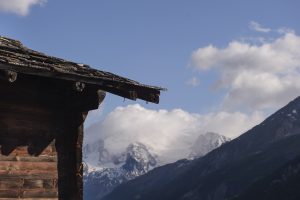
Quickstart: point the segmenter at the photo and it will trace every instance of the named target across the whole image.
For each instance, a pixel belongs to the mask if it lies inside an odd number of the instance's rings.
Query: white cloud
[[[105,147],[112,154],[123,152],[128,145],[133,142],[139,142],[143,143],[152,149],[154,153],[166,163],[175,161],[189,156],[191,146],[199,135],[209,131],[216,132],[232,138],[235,137],[262,121],[264,117],[261,112],[254,112],[248,116],[240,112],[225,112],[209,113],[204,115],[189,113],[180,109],[175,109],[170,111],[164,110],[152,110],[144,108],[137,104],[124,107],[118,107],[105,118],[102,122],[87,130],[85,139],[88,143],[101,139],[105,141]]]
[[[251,21],[249,24],[249,28],[255,31],[260,32],[267,33],[271,31],[271,29],[269,28],[264,27],[260,24],[254,21]]]
[[[198,86],[200,83],[200,81],[195,77],[194,77],[190,78],[190,79],[186,81],[186,85],[194,87]]]
[[[216,82],[218,87],[227,89],[227,93],[223,103],[224,109],[238,110],[247,108],[257,110],[259,109],[278,108],[299,95],[300,87],[300,37],[293,32],[289,32],[272,41],[267,42],[260,45],[255,45],[248,42],[234,41],[230,42],[226,48],[219,48],[212,45],[197,49],[192,55],[192,61],[195,67],[200,70],[215,70],[220,75]]]
[[[0,0],[0,11],[9,12],[24,16],[28,14],[31,7],[35,5],[42,5],[47,2],[46,1],[46,0]]]
[[[85,140],[87,143],[101,139],[105,141],[105,146],[109,152],[116,153],[123,152],[128,145],[133,142],[140,142],[145,144],[165,162],[172,162],[185,157],[190,153],[190,147],[199,135],[209,131],[219,133],[229,137],[234,138],[261,122],[265,117],[266,110],[268,111],[277,109],[299,95],[300,87],[300,38],[294,31],[284,28],[278,38],[273,39],[265,38],[261,38],[260,42],[247,40],[239,41],[235,40],[231,42],[223,48],[210,45],[200,48],[192,53],[192,59],[193,64],[199,71],[213,71],[218,76],[210,76],[216,78],[214,85],[218,88],[222,88],[222,93],[225,92],[221,107],[218,111],[204,114],[189,113],[181,109],[168,110],[151,110],[144,108],[137,104],[124,107],[118,107],[112,112],[100,123],[89,128],[86,132],[86,136]],[[192,86],[199,84],[198,80],[194,77],[185,83]]]

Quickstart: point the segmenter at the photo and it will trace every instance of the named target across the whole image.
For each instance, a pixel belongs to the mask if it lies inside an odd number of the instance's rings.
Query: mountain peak
[[[98,169],[85,174],[84,178],[85,186],[84,196],[88,199],[100,199],[104,195],[110,192],[114,188],[118,185],[129,180],[146,173],[157,165],[156,157],[150,153],[146,145],[139,142],[136,142],[129,144],[125,151],[119,154],[115,155],[110,155],[111,161],[112,162],[110,167],[101,167]],[[102,148],[98,148],[101,157]]]
[[[131,173],[135,173],[137,175],[143,174],[147,172],[153,167],[157,164],[157,162],[154,156],[150,153],[148,149],[144,144],[137,142],[133,143],[132,143],[127,147],[126,154],[126,159],[125,164],[121,167],[125,170]]]
[[[218,148],[218,147],[227,142],[231,139],[217,133],[211,132],[206,132],[205,134],[201,135],[199,135],[196,141],[192,147],[191,148],[191,152],[189,156],[190,159],[193,159],[204,156],[206,154],[214,149]]]

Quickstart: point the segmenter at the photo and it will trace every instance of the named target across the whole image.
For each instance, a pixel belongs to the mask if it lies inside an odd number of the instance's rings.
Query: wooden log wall
[[[47,150],[37,157],[29,156],[26,147],[20,147],[16,149],[8,156],[0,155],[0,199],[13,198],[18,199],[23,198],[27,198],[50,199],[48,198],[57,199],[58,197],[58,189],[57,184],[58,180],[57,173],[57,166],[56,162],[57,158],[56,153],[54,149],[52,149],[52,145],[49,145],[49,153]]]
[[[97,90],[93,87],[88,87],[83,91],[72,91],[72,84],[66,82],[28,76],[18,76],[18,80],[12,83],[0,80],[0,200],[8,199],[55,200],[53,199],[68,200],[82,200],[82,155],[83,123],[88,110],[97,108],[99,104],[99,100]]]
[[[17,106],[11,107],[0,103],[0,144],[1,148],[0,159],[0,199],[13,198],[19,199],[21,198],[58,199],[58,183],[57,156],[54,135],[55,131],[52,127],[52,123],[45,121],[48,117],[46,113],[30,112],[28,113],[21,109],[17,109]]]

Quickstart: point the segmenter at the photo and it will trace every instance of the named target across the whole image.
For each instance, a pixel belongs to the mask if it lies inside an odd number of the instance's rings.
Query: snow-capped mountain
[[[151,154],[146,146],[141,143],[134,143],[129,145],[127,149],[125,154],[123,154],[119,157],[116,158],[118,162],[122,162],[124,159],[125,161],[121,168],[126,171],[126,174],[128,178],[133,178],[140,175],[147,173],[150,170],[154,168],[157,164],[156,157]]]
[[[217,148],[223,144],[229,141],[230,141],[230,139],[222,135],[212,132],[208,132],[202,135],[199,135],[196,141],[192,147],[191,148],[191,152],[189,156],[190,159],[192,159],[204,156],[205,155],[209,152]]]
[[[157,166],[156,156],[151,154],[148,149],[144,144],[136,142],[129,145],[125,151],[120,154],[114,155],[110,155],[108,151],[103,148],[103,142],[99,142],[98,146],[95,144],[86,146],[84,149],[84,156],[88,161],[89,153],[93,159],[95,157],[96,153],[92,151],[97,149],[99,157],[97,161],[98,165],[95,168],[95,160],[90,167],[88,163],[84,173],[84,180],[85,186],[84,195],[85,199],[98,199],[108,193],[114,188],[120,184],[124,182],[146,173],[150,170]]]
[[[101,140],[88,144],[84,145],[83,153],[84,159],[86,163],[86,167],[84,169],[84,199],[98,199],[112,191],[115,187],[124,182],[126,182],[146,173],[156,167],[166,164],[166,162],[158,155],[156,155],[154,150],[139,142],[130,143],[127,148],[121,153],[110,153],[105,147],[105,141]],[[212,150],[220,146],[230,139],[216,133],[209,132],[199,136],[195,142],[190,148],[190,155],[187,155],[187,158],[191,159],[200,157]]]
[[[221,146],[202,157],[186,162],[179,161],[175,163],[158,167],[146,174],[119,186],[106,196],[101,199],[106,200],[130,200],[138,198],[145,200],[161,199],[168,200],[193,200],[197,199],[206,200],[241,199],[245,200],[252,199],[284,199],[286,200],[299,199],[299,187],[300,177],[298,172],[299,168],[300,144],[300,96],[251,129],[235,139]]]

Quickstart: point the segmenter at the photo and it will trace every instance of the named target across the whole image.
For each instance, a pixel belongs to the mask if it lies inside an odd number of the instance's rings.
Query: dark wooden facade
[[[161,88],[146,86],[112,74],[95,70],[91,68],[84,68],[86,74],[82,75],[80,69],[81,65],[51,57],[25,48],[17,41],[0,37],[0,151],[0,199],[45,199],[81,200],[83,187],[82,178],[82,158],[83,124],[88,111],[98,108],[99,104],[103,101],[106,91],[131,99],[139,98],[148,101],[158,103],[159,92]],[[57,70],[57,65],[66,71]],[[75,71],[70,70],[70,66],[74,66]],[[32,62],[38,67],[32,68]],[[86,76],[90,70],[91,77]],[[46,64],[49,69],[45,69]],[[106,73],[104,77],[100,75]]]

